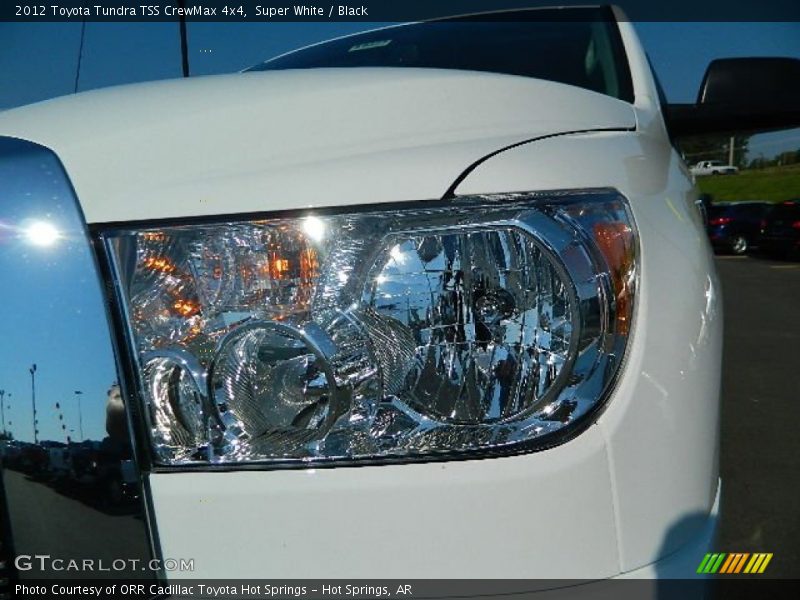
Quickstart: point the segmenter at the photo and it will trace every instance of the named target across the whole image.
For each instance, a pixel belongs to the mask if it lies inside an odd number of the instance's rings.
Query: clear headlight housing
[[[578,192],[481,196],[390,209],[371,207],[246,221],[109,229],[101,234],[111,261],[138,376],[134,386],[142,397],[155,463],[165,465],[346,460],[417,459],[523,452],[554,444],[574,433],[603,402],[619,368],[631,329],[636,281],[636,231],[625,199],[610,189]]]

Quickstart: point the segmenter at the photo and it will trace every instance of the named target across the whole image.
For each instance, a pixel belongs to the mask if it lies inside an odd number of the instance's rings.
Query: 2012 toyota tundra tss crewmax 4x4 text
[[[16,397],[33,392],[39,424],[15,415],[13,441],[4,442],[4,499],[15,555],[192,559],[193,571],[168,570],[166,578],[598,578],[691,575],[712,540],[719,515],[718,434],[722,301],[690,174],[670,142],[679,133],[779,126],[796,118],[795,103],[772,105],[777,87],[796,78],[798,60],[724,59],[711,63],[697,105],[666,105],[631,24],[612,7],[497,12],[398,26],[341,38],[277,57],[240,74],[132,85],[79,94],[0,113],[0,269],[4,360],[19,365]],[[67,495],[35,474],[47,471],[47,445],[68,447],[75,465],[86,451],[96,453]],[[55,401],[72,411],[82,401],[82,440],[46,432]],[[17,569],[22,580],[38,571]]]

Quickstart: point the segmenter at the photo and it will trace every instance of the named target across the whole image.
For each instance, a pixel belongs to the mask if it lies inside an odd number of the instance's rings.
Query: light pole
[[[3,435],[5,435],[6,429],[4,412],[4,403],[6,392],[5,390],[0,390],[0,415],[2,415],[2,425]]]
[[[81,397],[83,394],[83,392],[77,389],[74,393],[78,400],[79,416],[79,424],[80,440],[84,442],[84,437],[82,425],[82,416]]]
[[[29,371],[31,375],[31,386],[32,402],[33,418],[33,422],[34,444],[38,444],[38,431],[37,427],[35,393],[35,375],[37,368],[35,363],[30,367]]]

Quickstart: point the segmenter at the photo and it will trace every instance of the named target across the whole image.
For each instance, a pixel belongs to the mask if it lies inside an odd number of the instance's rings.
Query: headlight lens
[[[626,201],[618,193],[603,190],[577,193],[504,195],[461,198],[445,205],[270,218],[240,222],[106,230],[101,234],[111,257],[127,322],[156,463],[164,465],[366,459],[522,451],[553,442],[554,435],[568,432],[602,402],[620,364],[630,331],[636,280],[636,234]]]

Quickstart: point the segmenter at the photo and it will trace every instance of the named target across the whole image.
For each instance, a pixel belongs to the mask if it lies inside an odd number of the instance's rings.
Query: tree
[[[789,165],[797,163],[800,159],[800,150],[796,151],[786,151],[778,154],[775,160],[777,165]]]
[[[723,135],[715,135],[711,136],[695,136],[678,139],[678,145],[688,164],[693,164],[703,160],[719,160],[727,164],[729,157],[731,136]],[[734,136],[734,154],[733,165],[742,167],[746,164],[745,160],[748,149],[749,136]]]

